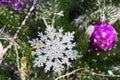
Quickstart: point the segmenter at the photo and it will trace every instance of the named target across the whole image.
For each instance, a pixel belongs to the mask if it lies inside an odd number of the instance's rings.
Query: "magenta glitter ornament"
[[[95,22],[97,23],[93,24],[94,28],[94,30],[91,35],[90,37],[90,41],[89,44],[92,49],[99,51],[104,51],[111,50],[113,47],[117,39],[117,35],[116,31],[113,27],[113,26],[103,21],[98,21],[100,22]]]
[[[15,10],[19,11],[23,11],[24,9],[25,4],[33,1],[31,0],[0,0],[0,4],[1,4],[5,6],[9,4],[13,6],[11,7]]]

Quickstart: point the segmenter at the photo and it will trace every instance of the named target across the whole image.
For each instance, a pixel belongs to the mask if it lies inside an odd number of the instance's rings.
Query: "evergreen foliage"
[[[0,42],[2,43],[3,49],[7,47],[12,41],[12,45],[13,46],[8,49],[3,57],[2,63],[0,65],[0,80],[60,80],[98,80],[119,80],[120,78],[120,33],[120,29],[119,27],[120,23],[119,18],[120,20],[120,1],[118,0],[37,0],[29,0],[32,2],[28,3],[24,3],[24,7],[23,11],[20,12],[13,9],[12,8],[9,4],[5,6],[1,4],[0,5],[0,26],[1,30],[0,35]],[[61,71],[61,74],[57,74],[57,68],[54,70],[54,65],[48,64],[44,60],[42,64],[50,67],[45,73],[44,68],[46,66],[40,67],[33,67],[34,63],[32,62],[41,55],[35,52],[35,50],[45,50],[41,48],[43,43],[44,45],[48,44],[43,40],[40,47],[36,45],[37,41],[33,46],[31,40],[31,46],[28,41],[39,37],[37,36],[39,31],[41,33],[40,37],[43,37],[47,35],[47,38],[50,38],[52,36],[46,28],[46,25],[43,18],[45,18],[47,22],[48,26],[49,25],[53,24],[51,22],[55,25],[51,28],[55,31],[52,32],[50,29],[50,33],[52,33],[55,38],[59,37],[57,38],[61,39],[65,36],[70,38],[64,40],[68,40],[69,45],[67,45],[67,43],[62,44],[58,47],[57,48],[66,46],[66,47],[62,53],[62,58],[58,59],[60,60],[64,59],[69,60],[64,63],[61,67],[65,69]],[[89,43],[88,45],[89,37],[85,32],[88,26],[99,20],[100,16],[100,12],[103,8],[104,6],[104,12],[106,19],[107,22],[113,25],[117,32],[117,41],[113,49],[109,51],[96,51],[90,48]],[[25,24],[19,33],[16,39],[12,40],[14,35],[18,29],[25,17],[28,13],[29,12],[34,1],[38,1],[36,5],[34,11],[33,9]],[[56,56],[60,56],[60,55],[59,51],[55,50],[58,55]],[[31,52],[32,53],[38,54],[37,55],[32,56]],[[68,51],[70,55],[68,57],[66,51]],[[43,55],[47,54],[46,50]],[[55,18],[54,15],[58,15]],[[39,39],[38,43],[41,40]],[[49,55],[51,54],[48,51]],[[52,59],[50,58],[45,58],[48,59]],[[71,66],[72,67],[68,67],[66,66]],[[28,0],[24,0],[24,2],[26,1]],[[100,1],[100,5],[99,3],[98,1]],[[52,46],[52,42],[51,40],[51,44]],[[59,31],[62,30],[61,32]],[[71,33],[74,32],[76,33]],[[62,33],[63,35],[60,34]],[[76,54],[71,54],[74,53]],[[43,59],[38,59],[41,60]],[[67,67],[62,67],[65,66]]]

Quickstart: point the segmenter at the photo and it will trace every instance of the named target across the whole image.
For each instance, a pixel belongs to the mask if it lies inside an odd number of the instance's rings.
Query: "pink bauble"
[[[105,22],[101,21],[98,22],[97,21],[94,25],[93,23],[94,29],[94,30],[91,35],[90,37],[90,41],[89,44],[92,49],[99,51],[104,51],[111,50],[113,47],[117,39],[117,35],[116,31],[113,27],[113,26]]]

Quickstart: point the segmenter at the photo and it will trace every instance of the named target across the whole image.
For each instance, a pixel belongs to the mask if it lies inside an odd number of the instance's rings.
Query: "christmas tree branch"
[[[31,13],[34,9],[37,2],[37,0],[34,0],[33,4],[29,11],[22,22],[20,26],[16,32],[13,38],[16,39],[21,29],[22,29],[30,15],[31,15]]]
[[[20,68],[20,63],[19,63],[19,55],[18,55],[18,49],[17,49],[17,45],[13,43],[15,43],[15,41],[14,40],[16,40],[17,37],[17,38],[20,31],[23,27],[24,26],[27,20],[29,17],[31,15],[32,11],[33,11],[37,2],[37,0],[34,0],[33,5],[31,7],[29,11],[25,17],[20,26],[18,27],[18,29],[13,37],[13,39],[11,40],[11,43],[8,46],[9,49],[13,44],[15,48],[15,51],[16,51],[16,62],[17,62],[17,68],[18,68],[18,70],[20,73],[21,80],[26,80],[26,76],[27,74],[26,74],[26,70],[23,70],[27,68],[23,68],[27,66],[27,64],[26,65],[21,65],[21,68]],[[22,64],[22,62],[21,63]],[[23,66],[24,66],[24,67]]]
[[[10,47],[11,48],[13,45],[15,49],[15,52],[16,52],[16,62],[17,62],[17,68],[18,68],[18,70],[20,72],[21,80],[26,80],[26,76],[27,74],[26,74],[26,71],[23,70],[24,68],[23,67],[25,65],[21,66],[21,68],[20,68],[20,63],[19,62],[18,48],[17,48],[17,45],[15,40],[17,39],[18,35],[23,27],[23,28],[27,20],[28,19],[35,7],[36,3],[37,3],[37,0],[35,0],[33,1],[33,4],[30,9],[26,16],[25,16],[24,20],[21,22],[21,25],[18,27],[18,29],[15,34],[12,38],[10,37],[9,41],[10,40],[10,42],[8,46],[5,48],[1,52],[2,55],[4,55]],[[23,73],[25,73],[23,74]],[[6,34],[5,34],[6,35]],[[6,37],[7,37],[7,36]],[[1,60],[2,61],[2,60]]]
[[[100,74],[93,72],[92,71],[92,75],[96,76],[107,77],[119,77],[120,79],[120,75],[112,75]]]
[[[85,68],[79,68],[77,69],[76,69],[71,72],[67,73],[64,75],[60,76],[55,79],[56,80],[63,78],[67,76],[71,76],[70,75],[75,73]]]
[[[47,28],[48,26],[48,24],[45,18],[44,13],[42,18],[44,23]]]
[[[16,53],[16,59],[18,71],[20,72],[20,66],[19,57],[18,53],[19,55],[18,51],[17,44],[14,44],[14,48]]]
[[[54,13],[52,20],[51,26],[54,27],[55,19],[55,15]]]
[[[10,47],[11,49],[11,47],[14,43],[16,39],[17,38],[20,31],[22,29],[30,15],[31,15],[31,13],[34,9],[37,2],[37,0],[34,0],[33,4],[30,9],[29,11],[22,22],[21,23],[21,24],[18,28],[18,29],[15,34],[11,40],[10,44],[5,48],[6,52]]]
[[[73,71],[60,76],[55,79],[56,80],[69,76],[81,70],[83,70],[85,71],[82,71],[81,76],[83,72],[84,72],[91,73],[93,77],[94,76],[105,77],[116,77],[120,78],[120,75],[113,75],[101,74],[89,71],[90,70],[84,70],[86,69],[84,68],[80,68],[73,70]]]
[[[20,74],[21,80],[27,80],[27,77],[28,73],[27,75],[28,70],[27,65],[27,56],[23,55],[25,56],[22,56],[21,61],[21,66],[20,71],[21,69]]]

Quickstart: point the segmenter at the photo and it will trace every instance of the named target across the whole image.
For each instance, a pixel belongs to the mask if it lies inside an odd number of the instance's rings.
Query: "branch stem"
[[[33,4],[30,9],[26,16],[25,16],[24,20],[23,20],[18,28],[18,29],[11,40],[10,44],[6,47],[7,51],[10,47],[11,49],[11,46],[13,46],[15,41],[18,36],[18,34],[19,34],[21,30],[24,26],[27,20],[31,14],[34,9],[37,2],[37,0],[34,0]]]
[[[56,80],[63,78],[72,74],[83,69],[84,68],[78,68],[80,69],[76,69],[71,72],[67,73],[64,75],[60,76],[55,79]]]

